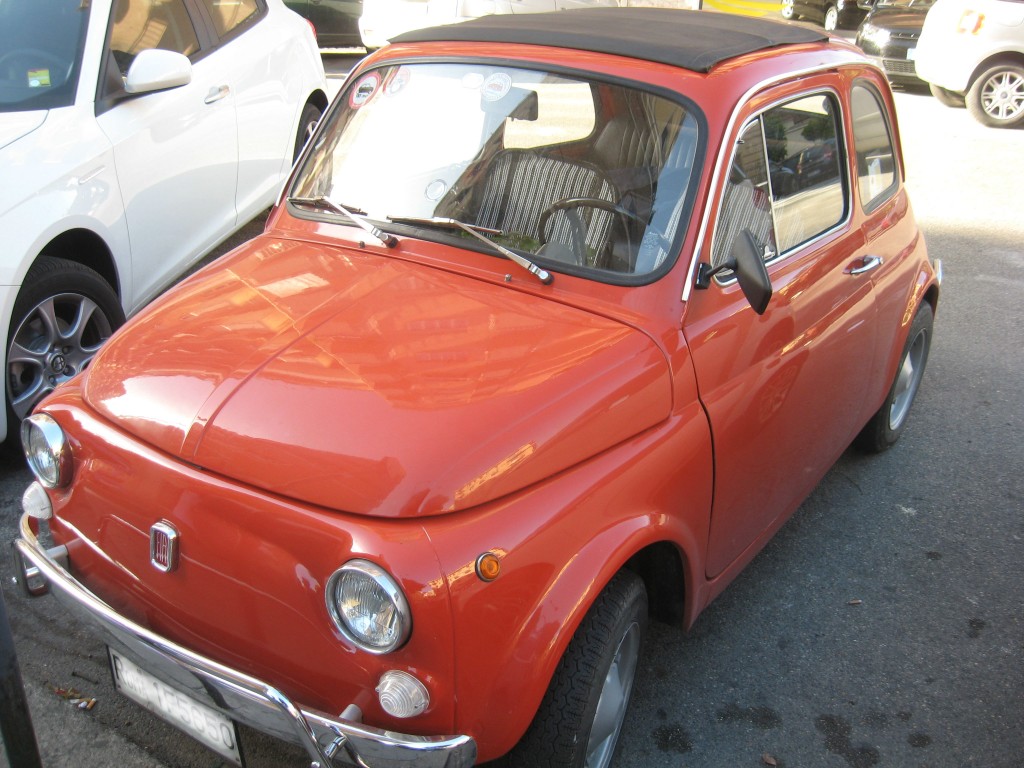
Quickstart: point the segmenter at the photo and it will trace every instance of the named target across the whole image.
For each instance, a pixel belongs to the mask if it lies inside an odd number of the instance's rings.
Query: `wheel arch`
[[[86,266],[99,274],[110,286],[119,299],[123,301],[123,297],[120,277],[112,253],[104,240],[93,231],[81,227],[65,231],[51,239],[39,252],[26,269],[26,273],[37,260],[44,256],[59,258]]]
[[[1001,51],[991,54],[979,63],[972,72],[964,92],[968,91],[982,74],[996,65],[1004,63],[1014,64],[1024,67],[1024,53],[1012,49]]]

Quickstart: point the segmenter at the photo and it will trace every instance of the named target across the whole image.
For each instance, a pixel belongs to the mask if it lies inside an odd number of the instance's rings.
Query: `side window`
[[[766,261],[777,252],[774,223],[771,210],[771,192],[761,118],[756,118],[745,126],[737,143],[733,160],[726,183],[712,250],[712,266],[719,266],[728,258],[732,245],[744,230],[749,230],[758,244],[764,247]]]
[[[888,124],[878,97],[874,90],[862,85],[855,85],[851,93],[852,119],[859,193],[862,206],[867,210],[874,208],[894,193],[897,181],[895,155]]]
[[[834,97],[824,94],[816,94],[791,101],[768,110],[747,124],[737,144],[725,188],[712,250],[712,263],[717,266],[725,260],[736,237],[745,229],[749,229],[756,242],[763,247],[766,261],[793,249],[840,223],[847,212],[847,194],[843,176],[842,145],[839,139],[839,114]]]
[[[113,17],[114,21],[109,40],[107,76],[104,95],[116,94],[123,90],[123,79],[136,55],[144,50],[155,49],[169,50],[190,56],[199,50],[199,41],[183,0],[115,0]]]
[[[259,14],[260,10],[257,0],[201,0],[201,4],[207,8],[219,37],[223,38],[235,29]]]

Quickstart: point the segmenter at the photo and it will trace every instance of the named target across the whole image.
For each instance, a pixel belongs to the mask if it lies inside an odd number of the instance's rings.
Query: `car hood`
[[[524,488],[614,446],[667,418],[672,401],[666,358],[648,336],[626,324],[509,287],[367,252],[277,239],[264,235],[173,291],[138,316],[97,354],[82,385],[86,403],[126,432],[179,459],[271,493],[345,512],[390,517],[433,515],[464,509]]]
[[[886,29],[891,31],[920,34],[926,15],[926,10],[891,8],[876,9],[867,19],[865,23],[881,29]]]
[[[48,110],[39,110],[23,112],[0,112],[0,150],[35,130],[43,124],[48,114]]]

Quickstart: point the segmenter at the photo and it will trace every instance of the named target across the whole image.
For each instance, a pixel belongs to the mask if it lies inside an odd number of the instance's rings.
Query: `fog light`
[[[429,695],[425,687],[421,682],[411,675],[401,671],[393,670],[384,673],[381,677],[377,688],[380,704],[384,711],[395,718],[407,718],[415,716],[423,712],[429,703]]]
[[[48,494],[38,481],[34,481],[28,486],[23,494],[22,501],[22,505],[23,511],[32,517],[41,520],[48,520],[53,516],[53,511]]]

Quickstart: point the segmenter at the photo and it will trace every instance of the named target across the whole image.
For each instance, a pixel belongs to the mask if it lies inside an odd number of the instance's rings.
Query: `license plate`
[[[108,649],[114,681],[117,689],[136,702],[187,733],[201,743],[240,766],[244,766],[238,742],[237,728],[234,722],[215,710],[190,698],[167,685],[112,649]]]

